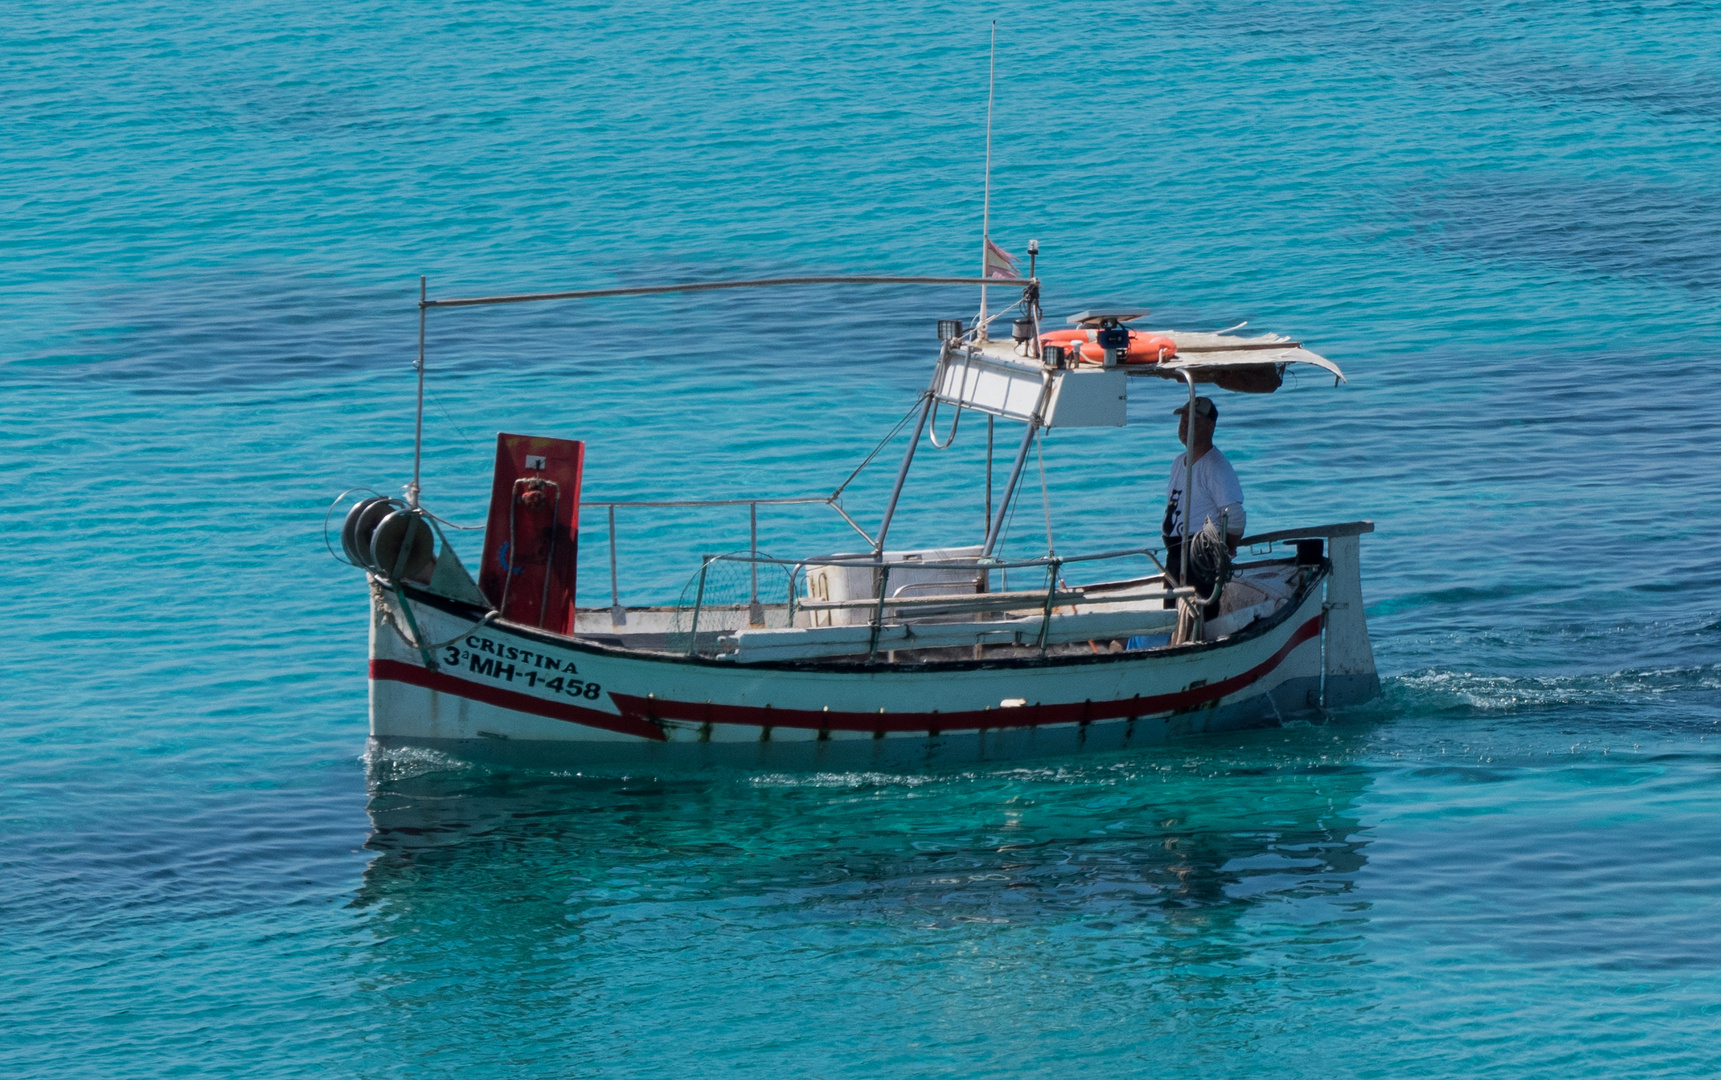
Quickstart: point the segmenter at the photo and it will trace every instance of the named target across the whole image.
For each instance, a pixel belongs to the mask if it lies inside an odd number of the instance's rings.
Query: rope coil
[[[1232,562],[1226,537],[1219,527],[1208,521],[1201,530],[1190,538],[1189,549],[1190,583],[1212,581],[1211,592],[1199,598],[1202,604],[1213,602],[1232,575]]]

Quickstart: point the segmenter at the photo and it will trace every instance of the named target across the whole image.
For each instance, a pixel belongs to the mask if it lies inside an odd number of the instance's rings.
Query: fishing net
[[[752,623],[755,567],[757,571],[757,597],[761,605],[782,605],[788,597],[789,575],[787,567],[771,563],[749,562],[750,552],[740,551],[709,558],[703,567],[689,578],[676,604],[669,646],[674,651],[711,655],[723,651],[718,640],[720,636],[748,628]]]

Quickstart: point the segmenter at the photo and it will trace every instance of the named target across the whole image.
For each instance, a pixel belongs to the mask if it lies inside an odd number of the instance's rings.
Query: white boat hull
[[[1279,724],[1290,717],[1374,695],[1371,655],[1366,680],[1345,685],[1323,670],[1324,591],[1318,579],[1275,615],[1229,638],[1172,648],[1085,656],[927,663],[797,662],[750,664],[607,647],[492,619],[481,623],[483,609],[414,590],[373,589],[370,674],[371,735],[382,744],[435,746],[462,755],[566,767],[672,768],[717,765],[795,769],[905,767],[1122,749],[1181,735]],[[434,663],[395,626],[403,594]]]

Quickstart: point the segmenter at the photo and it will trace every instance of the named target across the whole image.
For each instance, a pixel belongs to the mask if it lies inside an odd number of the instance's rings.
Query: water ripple
[[[5,1075],[845,1075],[1706,1076],[1718,1073],[1715,777],[1721,761],[1721,617],[1711,539],[1721,521],[1711,403],[1721,391],[1717,192],[1721,25],[1706,4],[1235,4],[901,6],[405,4],[350,10],[251,0],[217,6],[20,3],[0,11],[7,61],[0,416],[6,660],[0,912],[12,944],[0,966]],[[364,582],[325,556],[318,528],[328,497],[356,483],[392,491],[410,470],[418,275],[440,296],[818,271],[962,272],[978,243],[986,27],[995,13],[1000,44],[991,211],[994,237],[1015,252],[1036,237],[1053,318],[1095,303],[1147,303],[1155,324],[1283,330],[1340,361],[1351,383],[1298,377],[1270,400],[1227,395],[1220,441],[1245,478],[1253,521],[1375,519],[1362,556],[1384,696],[1329,723],[1178,743],[1124,755],[945,773],[578,775],[480,769],[432,752],[365,749]],[[814,290],[431,314],[425,493],[445,517],[481,521],[496,429],[583,437],[595,497],[827,492],[923,387],[934,320],[971,314],[971,294]],[[1046,441],[1047,483],[1058,550],[1133,546],[1158,527],[1171,398],[1143,386],[1125,432],[1059,431]],[[626,601],[673,600],[701,552],[744,542],[744,514],[624,515],[618,545]],[[968,427],[952,450],[922,457],[896,536],[938,544],[980,528],[982,444]],[[803,553],[849,542],[836,516],[789,511],[760,520],[768,550]],[[582,536],[583,598],[607,585],[608,537]],[[845,505],[863,519],[883,505],[891,470],[859,479]],[[1017,520],[1009,551],[1043,552],[1044,528]]]

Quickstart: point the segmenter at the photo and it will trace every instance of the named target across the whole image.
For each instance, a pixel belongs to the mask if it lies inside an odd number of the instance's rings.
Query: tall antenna
[[[420,287],[417,374],[417,401],[412,482],[406,490],[409,506],[415,510],[419,507],[422,447],[425,364],[425,315],[427,308],[427,278],[421,274]]]
[[[989,276],[989,207],[991,151],[992,147],[991,136],[995,79],[996,33],[996,20],[992,21],[989,67],[988,98],[983,209],[983,234],[981,275],[983,279]],[[982,284],[977,337],[980,341],[988,340],[987,323],[988,319],[987,288]]]

